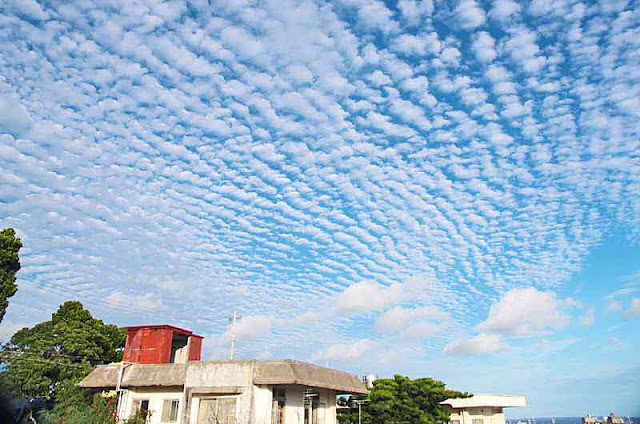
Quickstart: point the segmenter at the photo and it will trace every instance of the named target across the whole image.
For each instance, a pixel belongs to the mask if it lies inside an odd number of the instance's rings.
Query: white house
[[[480,394],[476,394],[468,398],[458,398],[448,399],[440,403],[450,408],[451,413],[450,420],[450,424],[505,424],[506,421],[504,412],[504,408],[511,407],[526,407],[526,400],[524,396]]]
[[[79,387],[116,392],[118,397],[118,418],[125,419],[140,409],[149,413],[148,424],[336,424],[336,396],[342,394],[363,394],[368,392],[357,376],[344,372],[294,360],[252,360],[200,361],[199,337],[185,330],[169,326],[148,326],[130,328],[124,358],[144,361],[148,363],[125,362],[99,366],[79,383]],[[146,357],[139,352],[148,352]]]

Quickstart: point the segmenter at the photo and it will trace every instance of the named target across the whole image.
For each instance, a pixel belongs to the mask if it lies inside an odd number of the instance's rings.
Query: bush
[[[101,394],[95,394],[91,404],[79,404],[68,406],[64,409],[60,408],[56,408],[52,411],[45,411],[40,414],[38,418],[38,424],[117,424],[116,416],[117,400],[117,396],[105,396]],[[147,413],[140,411],[123,422],[126,424],[145,424],[147,421]]]

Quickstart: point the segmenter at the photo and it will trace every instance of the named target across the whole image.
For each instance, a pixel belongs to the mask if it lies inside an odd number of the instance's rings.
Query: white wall
[[[305,389],[300,386],[287,386],[286,389],[285,416],[285,424],[304,424],[304,410],[303,397]]]
[[[120,416],[121,419],[125,419],[131,416],[135,411],[135,401],[139,399],[149,399],[149,410],[151,413],[149,424],[161,424],[162,412],[163,404],[165,399],[175,399],[179,400],[179,407],[177,424],[181,424],[181,412],[184,405],[183,393],[182,390],[172,389],[163,389],[158,388],[154,389],[131,389],[124,392]]]
[[[454,409],[451,414],[450,421],[459,420],[461,424],[473,424],[473,419],[482,419],[484,424],[505,424],[505,415],[502,408],[495,408],[488,407],[484,408]]]
[[[336,405],[336,392],[332,390],[324,390],[326,402],[325,421],[323,424],[337,424]]]
[[[251,424],[271,424],[273,395],[271,386],[253,386],[253,403]]]
[[[304,407],[303,396],[306,388],[301,386],[286,386],[285,420],[285,424],[304,424]],[[324,405],[323,409],[318,410],[318,424],[337,424],[336,413],[336,395],[335,391],[324,389],[316,389],[319,395],[319,402]]]
[[[258,386],[250,385],[244,387],[241,394],[227,395],[236,397],[236,418],[240,424],[271,424],[272,396],[272,386]],[[183,391],[176,389],[149,388],[147,389],[132,389],[124,392],[120,417],[124,419],[130,416],[134,411],[134,407],[136,399],[148,399],[151,413],[149,424],[164,424],[161,422],[164,399],[176,399],[180,400],[177,424],[183,424],[183,409],[186,404]],[[292,385],[286,386],[285,419],[285,424],[304,424],[304,414],[303,395],[306,387]],[[319,424],[336,424],[335,391],[319,389],[319,400],[326,407],[318,412]],[[198,424],[198,413],[201,399],[216,397],[212,394],[203,394],[193,393],[190,404],[190,408],[186,415],[189,419],[189,424]],[[240,376],[225,375],[233,382],[240,383],[244,372],[240,371]],[[485,424],[504,424],[504,420],[500,422],[489,422],[485,420]],[[471,419],[463,424],[472,424]]]

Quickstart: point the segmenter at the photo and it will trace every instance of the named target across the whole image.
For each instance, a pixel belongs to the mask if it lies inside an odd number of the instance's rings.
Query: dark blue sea
[[[507,424],[515,424],[519,421],[527,422],[533,424],[533,420],[535,419],[535,424],[552,424],[552,417],[537,417],[533,418],[529,417],[525,417],[517,419],[506,419]],[[556,424],[582,424],[582,417],[555,417]],[[640,417],[630,417],[631,421],[635,424],[640,424]],[[629,417],[624,416],[625,423],[629,423]]]

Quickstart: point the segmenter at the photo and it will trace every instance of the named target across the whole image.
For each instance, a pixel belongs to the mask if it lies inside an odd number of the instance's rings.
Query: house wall
[[[177,424],[182,424],[181,419],[181,411],[184,406],[183,392],[181,388],[164,389],[158,388],[149,388],[145,389],[131,389],[124,391],[122,399],[120,418],[125,419],[135,413],[135,402],[139,399],[149,399],[149,411],[152,413],[147,424],[162,424],[162,412],[163,404],[165,399],[176,399],[180,401],[179,405],[178,418]]]
[[[286,388],[285,419],[285,424],[304,424],[304,410],[303,397],[305,388],[301,386],[287,386]]]
[[[304,393],[307,387],[291,385],[286,387],[285,424],[304,424],[304,403],[303,399]],[[336,394],[334,390],[320,389],[315,389],[319,395],[319,402],[324,406],[318,410],[318,424],[337,424],[336,411]]]
[[[336,392],[332,390],[323,390],[320,395],[323,396],[322,393],[324,393],[325,405],[326,405],[325,416],[325,422],[320,424],[337,424],[336,405]]]
[[[271,424],[273,402],[273,394],[271,386],[253,386],[253,403],[251,423],[254,424]]]
[[[201,399],[225,396],[234,396],[236,400],[236,421],[241,424],[251,424],[253,397],[253,366],[251,362],[242,362],[238,361],[230,362],[222,361],[218,362],[192,362],[187,370],[185,390],[190,393],[189,407],[190,409],[187,415],[189,419],[188,424],[197,424],[198,413]]]
[[[450,424],[457,420],[461,424],[473,424],[473,419],[483,419],[482,424],[506,424],[505,415],[502,408],[486,407],[478,407],[480,408],[456,409],[451,410]]]
[[[215,397],[230,396],[236,398],[236,419],[239,424],[271,424],[272,399],[272,386],[251,386],[240,387],[241,393],[201,393],[195,392],[188,398],[182,388],[143,388],[138,389],[132,388],[123,392],[120,418],[125,419],[135,412],[136,400],[149,399],[149,410],[151,414],[148,424],[164,424],[161,419],[164,400],[169,399],[179,399],[179,407],[177,424],[198,424],[198,415],[201,400]],[[285,424],[304,424],[304,409],[303,398],[305,387],[292,385],[286,387]],[[324,407],[318,411],[318,424],[337,424],[336,418],[335,391],[318,389],[319,398]],[[502,422],[485,420],[483,424],[504,424],[504,414]],[[466,418],[465,424],[472,424],[471,418]]]
[[[179,399],[180,403],[177,424],[198,424],[198,414],[202,399],[226,396],[236,398],[236,419],[238,424],[271,424],[272,406],[272,386],[268,385],[259,386],[253,385],[253,365],[250,361],[244,362],[239,361],[229,362],[215,362],[191,363],[187,370],[185,388],[164,389],[160,388],[132,389],[128,390],[124,399],[120,417],[125,419],[134,412],[134,403],[136,399],[149,399],[149,409],[152,413],[149,424],[161,424],[163,401],[167,399]],[[295,385],[283,386],[286,396],[284,414],[284,424],[304,424],[304,409],[303,396],[307,387]],[[316,389],[322,409],[318,409],[318,424],[336,424],[336,394],[334,390]],[[482,424],[505,424],[496,422],[486,422]],[[459,424],[473,424],[469,422]]]

